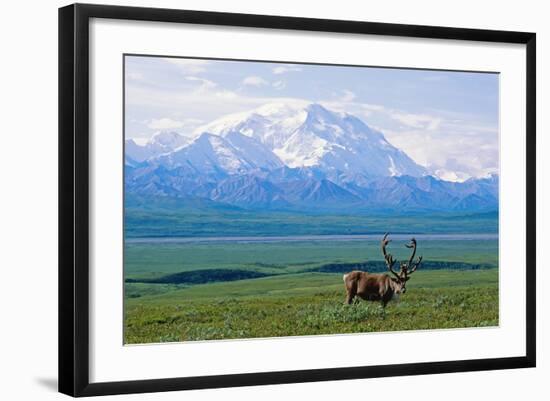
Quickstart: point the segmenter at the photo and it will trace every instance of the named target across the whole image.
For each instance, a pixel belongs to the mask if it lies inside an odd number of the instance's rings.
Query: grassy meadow
[[[127,242],[125,249],[125,317],[124,340],[128,344],[347,333],[494,326],[498,325],[498,241],[494,239],[419,240],[418,254],[424,256],[424,263],[407,284],[407,292],[397,301],[390,302],[385,310],[376,302],[360,301],[353,305],[344,305],[345,292],[341,273],[356,269],[368,271],[386,271],[381,259],[379,241],[349,240],[336,241],[210,242]],[[402,240],[395,240],[391,245],[391,251],[398,260],[405,260],[409,254]]]

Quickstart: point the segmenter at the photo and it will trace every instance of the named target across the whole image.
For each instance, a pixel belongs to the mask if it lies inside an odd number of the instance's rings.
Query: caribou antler
[[[398,273],[397,273],[393,270],[393,266],[396,262],[391,254],[387,253],[386,248],[386,247],[391,240],[387,238],[389,234],[390,233],[386,233],[383,238],[381,242],[381,244],[382,252],[384,256],[385,262],[390,272],[396,276],[398,278],[400,277]]]
[[[420,256],[414,264],[413,262],[413,266],[412,269],[409,270],[407,274],[409,275],[415,272],[418,267],[421,263],[422,261],[422,256]]]
[[[407,264],[409,266],[412,262],[416,253],[417,243],[415,238],[412,238],[409,244],[406,244],[405,246],[410,249],[412,248],[413,250],[411,255]]]
[[[420,264],[422,260],[422,256],[419,257],[416,262],[413,262],[416,253],[417,243],[415,238],[412,238],[409,244],[404,245],[410,249],[412,248],[413,250],[411,255],[407,263],[402,265],[406,271],[407,275],[414,273]]]

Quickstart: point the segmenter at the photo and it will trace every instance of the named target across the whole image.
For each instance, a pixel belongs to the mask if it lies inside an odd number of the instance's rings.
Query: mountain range
[[[498,210],[498,175],[458,182],[444,181],[431,175],[404,152],[387,141],[383,133],[370,127],[360,119],[350,114],[331,111],[318,104],[271,103],[249,112],[229,115],[198,128],[188,137],[175,132],[159,132],[143,145],[131,139],[125,140],[125,189],[127,193],[147,197],[172,197],[251,209],[286,210],[332,210],[345,209],[387,211],[450,211],[473,212]]]

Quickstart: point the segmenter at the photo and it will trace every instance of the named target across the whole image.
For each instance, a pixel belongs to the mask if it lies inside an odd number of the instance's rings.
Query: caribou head
[[[391,254],[387,253],[386,247],[391,240],[388,237],[389,233],[386,233],[381,242],[382,253],[383,253],[386,265],[391,273],[393,274],[392,280],[395,288],[394,291],[398,294],[406,292],[406,282],[410,279],[410,275],[416,271],[422,261],[422,256],[418,257],[416,261],[414,261],[417,245],[415,238],[412,238],[409,243],[405,245],[408,248],[413,250],[408,261],[400,263],[400,269],[397,273],[393,268],[396,262]]]

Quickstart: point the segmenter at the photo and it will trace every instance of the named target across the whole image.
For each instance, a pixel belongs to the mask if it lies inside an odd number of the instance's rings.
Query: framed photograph
[[[84,396],[531,367],[535,366],[535,34],[531,33],[256,15],[77,4],[59,9],[59,391],[74,396]]]

